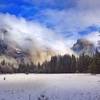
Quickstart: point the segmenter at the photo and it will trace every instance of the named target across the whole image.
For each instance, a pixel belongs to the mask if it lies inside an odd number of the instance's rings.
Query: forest
[[[100,74],[100,51],[99,53],[96,49],[96,52],[94,56],[92,57],[83,54],[78,57],[75,57],[73,54],[72,56],[68,55],[60,56],[61,55],[57,56],[53,56],[50,61],[46,61],[42,64],[39,64],[39,63],[36,65],[33,63],[32,62],[27,64],[23,62],[22,62],[18,64],[18,68],[15,68],[13,64],[7,63],[4,59],[0,64],[0,72],[1,74],[12,73],[10,74],[15,73],[27,73],[25,74],[32,73],[85,73]]]

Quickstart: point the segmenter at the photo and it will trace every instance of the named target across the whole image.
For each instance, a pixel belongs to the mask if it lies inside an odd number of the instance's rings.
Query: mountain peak
[[[95,51],[95,47],[93,43],[90,41],[86,39],[78,39],[76,43],[73,45],[72,49],[79,55],[83,54],[84,53],[86,55],[93,56]]]

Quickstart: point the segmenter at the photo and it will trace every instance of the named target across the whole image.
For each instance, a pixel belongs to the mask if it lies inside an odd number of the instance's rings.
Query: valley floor
[[[6,75],[0,75],[0,100],[100,100],[100,74],[96,75],[86,74],[27,74],[29,75],[23,74],[15,74],[9,75],[10,74]]]

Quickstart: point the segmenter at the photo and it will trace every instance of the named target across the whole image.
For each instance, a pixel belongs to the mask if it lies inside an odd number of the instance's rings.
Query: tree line
[[[0,72],[1,74],[6,73],[27,73],[25,74],[32,73],[88,73],[99,74],[100,72],[100,51],[99,53],[96,49],[96,52],[94,56],[92,57],[83,54],[78,57],[78,58],[73,55],[72,56],[68,55],[60,56],[61,55],[57,56],[53,56],[50,61],[45,61],[42,65],[40,64],[36,65],[32,62],[27,64],[23,62],[18,64],[18,68],[15,68],[13,64],[6,63],[6,62],[4,59],[0,64]]]

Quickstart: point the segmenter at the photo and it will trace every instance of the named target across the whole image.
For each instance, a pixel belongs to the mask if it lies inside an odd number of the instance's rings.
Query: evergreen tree
[[[93,58],[93,62],[90,64],[89,69],[91,73],[95,73],[96,74],[100,73],[100,54],[96,49],[96,53],[94,57]]]

